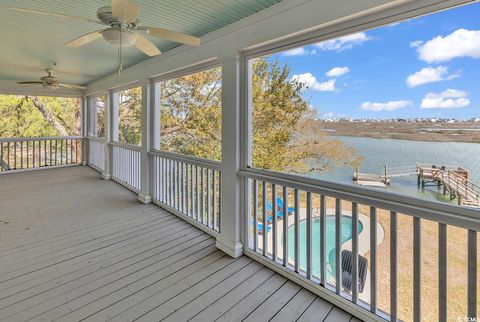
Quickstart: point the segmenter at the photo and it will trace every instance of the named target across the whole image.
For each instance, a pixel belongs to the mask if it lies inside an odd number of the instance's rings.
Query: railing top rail
[[[444,169],[447,170],[466,171],[463,167],[450,165],[446,165],[430,164],[416,164],[417,169],[418,168],[422,168],[425,170],[433,170],[431,169],[440,170]]]
[[[465,184],[471,185],[471,186],[480,190],[480,186],[467,179],[456,172],[454,171],[450,171],[450,169],[447,173],[447,175],[457,181],[461,182]]]
[[[103,137],[88,136],[87,139],[93,141],[104,143],[105,142],[105,138]]]
[[[41,141],[56,140],[77,139],[83,139],[83,137],[79,136],[56,136],[54,137],[34,137],[14,138],[0,138],[0,143],[3,142],[20,142]]]
[[[123,143],[117,142],[110,142],[109,144],[112,146],[120,147],[137,151],[141,152],[141,146],[138,146],[130,144]]]
[[[169,152],[155,150],[148,153],[151,155],[179,161],[189,163],[203,167],[211,169],[221,171],[221,162],[213,160],[206,159],[190,156]]]
[[[277,173],[265,170],[255,169],[239,170],[239,175],[249,178],[272,183],[304,191],[308,191],[356,203],[396,212],[421,218],[473,230],[480,231],[480,211],[468,208],[434,202],[415,198],[395,193],[388,193],[366,188],[360,188],[355,186],[331,182],[310,178],[300,177],[288,174]]]

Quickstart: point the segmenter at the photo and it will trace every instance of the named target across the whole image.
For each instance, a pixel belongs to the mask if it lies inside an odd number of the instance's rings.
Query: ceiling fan
[[[70,84],[60,83],[59,79],[55,78],[52,74],[53,70],[49,68],[46,68],[45,71],[47,74],[47,76],[40,77],[40,81],[23,81],[17,82],[17,84],[24,85],[42,85],[44,89],[51,89],[55,90],[61,87],[79,89],[84,89],[87,87],[76,85]]]
[[[95,31],[81,36],[67,43],[66,47],[78,47],[89,43],[102,37],[109,43],[117,47],[129,47],[134,46],[141,51],[149,56],[155,56],[161,53],[159,49],[150,41],[138,32],[140,32],[166,40],[194,46],[200,45],[200,39],[196,37],[181,33],[160,28],[141,26],[138,19],[140,7],[131,0],[112,0],[111,6],[106,6],[102,7],[97,10],[97,19],[92,19],[61,13],[29,9],[11,6],[9,9],[19,12],[29,13],[47,16],[51,16],[82,21],[108,26],[107,28]]]

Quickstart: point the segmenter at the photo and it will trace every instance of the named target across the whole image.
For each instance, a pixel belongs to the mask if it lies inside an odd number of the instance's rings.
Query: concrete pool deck
[[[359,211],[358,218],[363,227],[362,230],[358,236],[358,241],[359,255],[365,256],[370,250],[370,217],[364,214]],[[283,256],[283,219],[277,219],[277,257],[282,258]],[[359,294],[359,299],[369,304],[370,298],[370,269],[367,270],[367,276],[364,291]],[[384,239],[384,229],[377,220],[377,246],[381,244]],[[271,255],[273,248],[273,230],[267,233],[267,250]],[[342,250],[352,250],[352,240],[350,239],[342,244]],[[326,217],[335,217],[335,208],[327,208],[326,213]],[[300,208],[300,214],[299,221],[306,220],[306,208]],[[294,215],[288,215],[288,227],[290,228],[294,223]],[[258,237],[258,245],[260,249],[263,244],[263,236],[259,234]],[[344,210],[342,212],[342,216],[352,217],[351,212]],[[318,218],[320,212],[316,211],[312,218]]]

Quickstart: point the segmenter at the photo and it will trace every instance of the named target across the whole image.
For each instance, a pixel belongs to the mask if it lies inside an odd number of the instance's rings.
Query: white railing
[[[29,169],[49,167],[71,165],[82,163],[82,146],[83,138],[75,136],[69,136],[67,137],[46,137],[24,138],[0,138],[0,172],[16,171]]]
[[[246,212],[245,253],[269,265],[327,298],[335,304],[366,319],[385,319],[395,321],[399,318],[398,312],[399,298],[399,269],[406,269],[398,265],[399,253],[403,258],[408,257],[413,268],[409,277],[412,286],[408,297],[413,299],[413,317],[416,322],[422,320],[422,279],[431,273],[438,286],[438,298],[428,303],[438,303],[439,320],[446,320],[448,305],[458,300],[447,296],[447,241],[456,234],[464,233],[468,241],[460,254],[466,253],[462,259],[468,283],[466,295],[467,299],[464,310],[471,318],[477,315],[477,234],[480,229],[480,212],[470,209],[371,190],[367,190],[354,186],[335,184],[312,179],[252,169],[239,172],[245,178],[246,196]],[[422,231],[432,228],[437,234],[436,249],[426,249],[422,242]],[[402,219],[402,229],[411,232],[411,252],[400,247],[398,218]],[[434,252],[438,254],[437,271],[427,272],[421,268],[428,255]],[[386,261],[387,272],[379,269],[378,260]],[[389,308],[379,307],[379,301],[387,302]],[[447,228],[455,228],[455,233],[447,236]],[[405,288],[405,282],[402,286],[402,293]],[[379,246],[382,251],[379,258]]]
[[[112,179],[124,185],[134,191],[138,193],[141,189],[141,148],[137,146],[117,143],[111,143],[112,151]]]
[[[88,137],[89,145],[88,163],[102,173],[105,167],[105,142],[104,138]]]
[[[152,195],[155,202],[187,217],[216,232],[220,232],[221,208],[221,175],[219,162],[169,153],[156,151],[150,153],[153,175]]]

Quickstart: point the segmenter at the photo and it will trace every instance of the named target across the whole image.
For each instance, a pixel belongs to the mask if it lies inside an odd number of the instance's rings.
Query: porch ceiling
[[[115,72],[116,68],[117,50],[105,42],[100,40],[79,48],[65,48],[65,43],[81,35],[100,29],[98,25],[58,18],[9,11],[6,7],[15,6],[33,9],[53,11],[94,18],[99,7],[111,4],[109,0],[60,1],[54,0],[2,0],[0,14],[0,38],[2,42],[0,53],[0,80],[16,81],[37,79],[43,75],[42,69],[50,66],[55,59],[57,64],[55,75],[65,83],[85,84]],[[135,0],[141,6],[140,21],[145,25],[161,27],[194,35],[200,37],[210,32],[225,26],[281,1],[282,0],[205,0],[201,1],[191,0]],[[124,66],[127,67],[149,58],[134,48],[125,48],[123,55]],[[178,46],[178,44],[149,37],[163,52]]]

